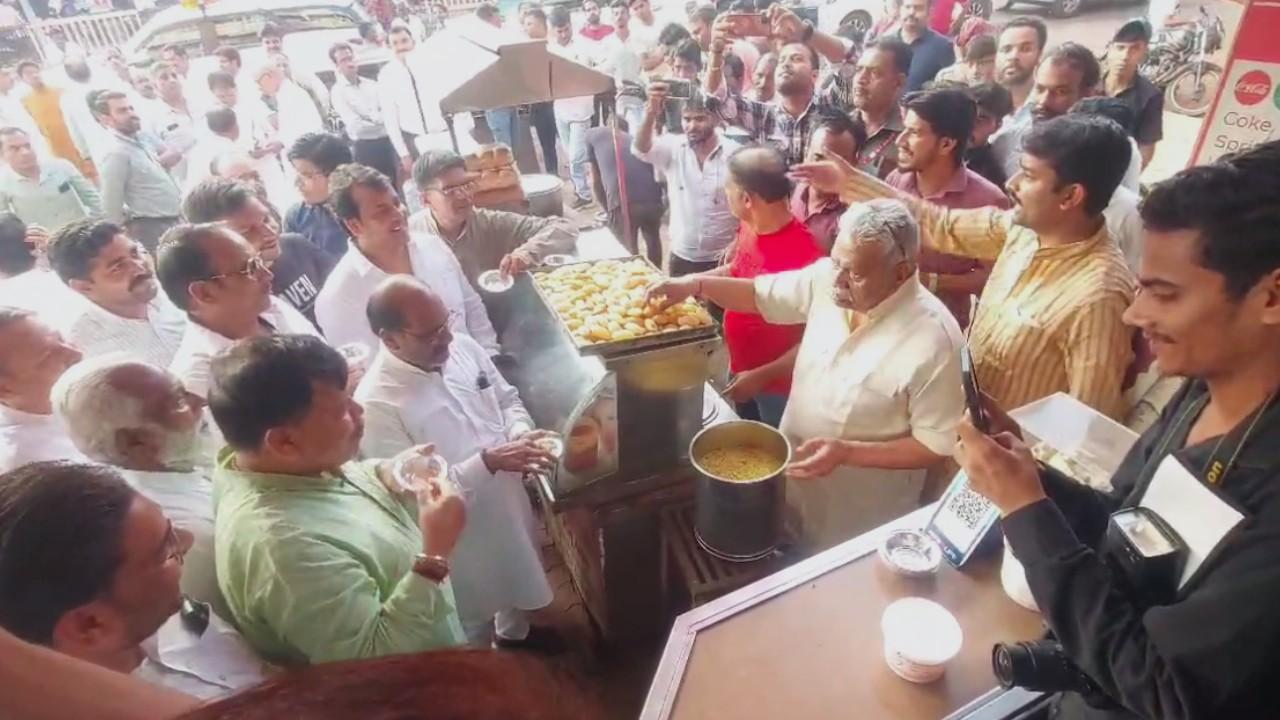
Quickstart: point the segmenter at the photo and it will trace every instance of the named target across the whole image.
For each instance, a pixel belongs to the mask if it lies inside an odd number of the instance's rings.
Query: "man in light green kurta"
[[[216,559],[219,584],[241,633],[264,657],[286,666],[430,650],[464,642],[449,582],[439,572],[465,522],[460,498],[448,492],[420,500],[419,517],[387,488],[385,461],[352,462],[363,430],[361,410],[345,392],[346,366],[341,357],[316,337],[272,336],[242,341],[214,361],[210,406],[230,447],[221,452],[215,473]]]

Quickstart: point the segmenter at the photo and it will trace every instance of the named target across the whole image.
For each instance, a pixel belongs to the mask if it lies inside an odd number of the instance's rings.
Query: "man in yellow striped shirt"
[[[1120,126],[1101,118],[1066,116],[1037,124],[1026,136],[1019,170],[1007,184],[1016,204],[1013,209],[952,210],[902,194],[877,179],[836,160],[796,166],[792,174],[823,190],[838,191],[847,203],[895,196],[906,201],[918,218],[925,243],[938,251],[995,262],[969,333],[980,385],[1004,408],[1011,409],[1062,390],[1114,419],[1125,413],[1121,383],[1132,358],[1132,332],[1120,319],[1134,295],[1134,281],[1119,250],[1107,234],[1103,213],[1127,168],[1128,140]]]

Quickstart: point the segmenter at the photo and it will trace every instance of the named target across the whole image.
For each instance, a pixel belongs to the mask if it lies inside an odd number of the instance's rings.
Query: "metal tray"
[[[540,266],[529,270],[534,291],[556,321],[557,325],[573,345],[584,355],[595,355],[614,356],[641,350],[682,343],[687,341],[713,337],[719,334],[719,325],[713,316],[710,325],[616,341],[600,342],[589,344],[579,344],[554,306],[543,292],[537,280],[537,275],[576,265],[593,265],[606,261],[624,263],[638,258],[661,276],[668,277],[644,256],[633,255],[621,257],[578,262],[552,267]],[[705,310],[707,306],[699,301]]]

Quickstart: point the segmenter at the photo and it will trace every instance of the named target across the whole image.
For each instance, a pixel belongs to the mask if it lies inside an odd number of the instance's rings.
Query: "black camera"
[[[998,643],[993,647],[992,656],[993,671],[1002,688],[1021,687],[1029,690],[1049,693],[1067,691],[1079,693],[1087,697],[1095,697],[1104,695],[1096,685],[1067,655],[1060,643],[1052,640],[1043,640],[1034,642]]]

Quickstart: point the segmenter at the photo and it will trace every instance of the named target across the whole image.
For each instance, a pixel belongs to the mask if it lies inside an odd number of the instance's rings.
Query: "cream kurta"
[[[456,335],[450,348],[450,356],[441,372],[429,373],[398,359],[382,347],[354,395],[365,409],[365,429],[361,448],[365,458],[391,457],[411,446],[429,443],[454,467],[477,457],[481,450],[492,448],[529,431],[534,426],[515,389],[503,379],[482,347],[468,336]],[[478,461],[479,472],[455,473],[467,502],[467,525],[451,559],[451,577],[459,615],[464,627],[485,623],[499,611],[512,609],[531,610],[550,604],[553,596],[543,570],[535,536],[532,509],[518,473],[504,472],[490,475]]]
[[[764,319],[774,323],[807,323],[796,362],[791,393],[780,427],[795,446],[819,436],[862,441],[885,441],[911,436],[937,454],[950,456],[955,440],[955,429],[965,409],[958,359],[963,336],[949,310],[913,277],[868,314],[865,324],[850,333],[847,311],[834,304],[831,293],[837,270],[828,258],[802,270],[756,278],[756,299]],[[842,467],[824,478],[787,482],[787,523],[809,551],[823,550],[918,507],[926,471]]]

